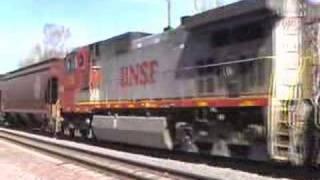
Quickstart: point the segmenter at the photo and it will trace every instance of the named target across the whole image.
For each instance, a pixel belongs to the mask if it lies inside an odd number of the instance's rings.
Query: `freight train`
[[[319,57],[320,27],[318,16],[320,12],[319,5],[301,0],[244,0],[181,19],[181,25],[175,29],[168,30],[158,34],[151,34],[139,32],[131,32],[75,49],[64,58],[54,58],[7,73],[1,77],[1,109],[6,125],[37,129],[73,136],[78,133],[84,138],[94,137],[99,140],[149,147],[209,154],[219,156],[243,158],[266,161],[273,160],[301,165],[307,162],[317,163],[319,144],[319,118],[318,111],[319,107],[320,61]]]

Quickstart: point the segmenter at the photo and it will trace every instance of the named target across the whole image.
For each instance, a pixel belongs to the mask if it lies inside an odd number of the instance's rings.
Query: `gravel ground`
[[[89,179],[106,180],[116,179],[87,169],[74,164],[68,163],[58,159],[53,158],[48,156],[25,148],[0,139],[0,179],[17,180],[56,180],[60,179],[67,180],[87,180]]]

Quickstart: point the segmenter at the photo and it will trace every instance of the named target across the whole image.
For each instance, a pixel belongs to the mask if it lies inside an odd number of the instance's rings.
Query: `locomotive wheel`
[[[74,138],[75,136],[75,130],[76,129],[72,128],[67,129],[69,130],[69,136],[70,138]]]
[[[96,142],[98,142],[99,141],[96,136],[92,128],[90,128],[89,131],[88,138],[93,141]]]
[[[87,138],[88,140],[88,134],[89,134],[87,129],[81,129],[80,132],[82,138],[86,140]]]

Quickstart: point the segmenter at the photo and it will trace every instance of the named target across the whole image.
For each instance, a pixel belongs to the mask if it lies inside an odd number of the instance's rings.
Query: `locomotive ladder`
[[[273,118],[272,116],[273,121],[272,132],[271,134],[272,138],[271,137],[272,153],[273,159],[283,161],[287,161],[291,159],[295,156],[299,156],[294,152],[296,151],[294,148],[296,143],[294,137],[296,136],[292,133],[295,133],[294,129],[294,125],[297,121],[295,111],[295,107],[294,109],[293,105],[295,101],[293,100],[281,100],[280,102],[279,100],[277,105],[273,105]]]
[[[272,159],[280,161],[289,161],[299,165],[303,161],[304,151],[303,136],[305,119],[300,119],[296,111],[300,108],[296,106],[303,100],[303,93],[302,91],[304,86],[303,75],[305,64],[301,57],[301,29],[302,24],[300,19],[290,17],[297,17],[300,13],[300,6],[295,0],[291,0],[284,3],[285,9],[286,7],[285,15],[280,24],[294,19],[295,23],[289,26],[277,26],[275,33],[276,33],[275,53],[276,57],[274,64],[275,64],[272,77],[272,91],[271,100],[269,108],[269,128],[269,151]]]
[[[293,78],[289,78],[283,79],[283,77],[275,75],[274,77],[275,79],[273,83],[273,92],[271,104],[271,112],[270,117],[271,127],[270,136],[271,154],[273,159],[281,161],[289,161],[295,164],[302,164],[304,157],[304,140],[303,142],[304,135],[305,119],[300,119],[297,112],[301,107],[297,107],[302,101],[302,89],[303,83],[301,80],[301,78],[304,66],[299,65],[299,66],[295,68],[289,67],[284,67],[280,69],[285,73],[283,74],[289,74],[293,72],[297,75]]]
[[[287,118],[281,119],[280,118],[281,116],[286,115],[286,112],[287,108],[285,108],[284,104],[280,102],[277,106],[273,106],[274,110],[273,111],[273,118],[271,119],[279,119],[278,121],[274,122],[273,123],[273,128],[271,136],[273,136],[271,139],[272,153],[273,159],[280,160],[288,160],[289,158],[289,150],[290,146],[289,142],[290,138],[289,133],[289,122]]]
[[[270,111],[269,117],[270,117],[270,140],[269,144],[271,149],[271,155],[273,159],[281,161],[288,161],[299,164],[303,159],[304,150],[300,147],[304,148],[303,144],[301,144],[303,136],[304,124],[305,123],[303,119],[298,119],[297,112],[298,109],[297,104],[302,101],[302,88],[303,84],[300,77],[303,70],[303,66],[291,67],[285,66],[280,69],[283,73],[280,74],[297,74],[293,77],[289,76],[283,77],[279,74],[275,73],[273,85],[272,96]]]

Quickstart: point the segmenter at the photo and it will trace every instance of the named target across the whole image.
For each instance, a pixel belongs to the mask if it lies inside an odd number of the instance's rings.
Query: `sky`
[[[166,0],[10,0],[10,1],[1,1],[0,12],[0,74],[13,70],[19,67],[19,62],[30,54],[32,47],[37,43],[42,41],[44,25],[48,23],[62,25],[70,29],[71,36],[68,42],[68,47],[76,47],[97,41],[103,40],[122,33],[130,31],[139,31],[153,33],[160,33],[167,24],[166,7],[167,7]],[[196,12],[194,4],[194,0],[171,0],[172,4],[172,23],[175,28],[179,24],[180,16],[191,15]],[[230,3],[236,0],[225,0],[224,4]]]

